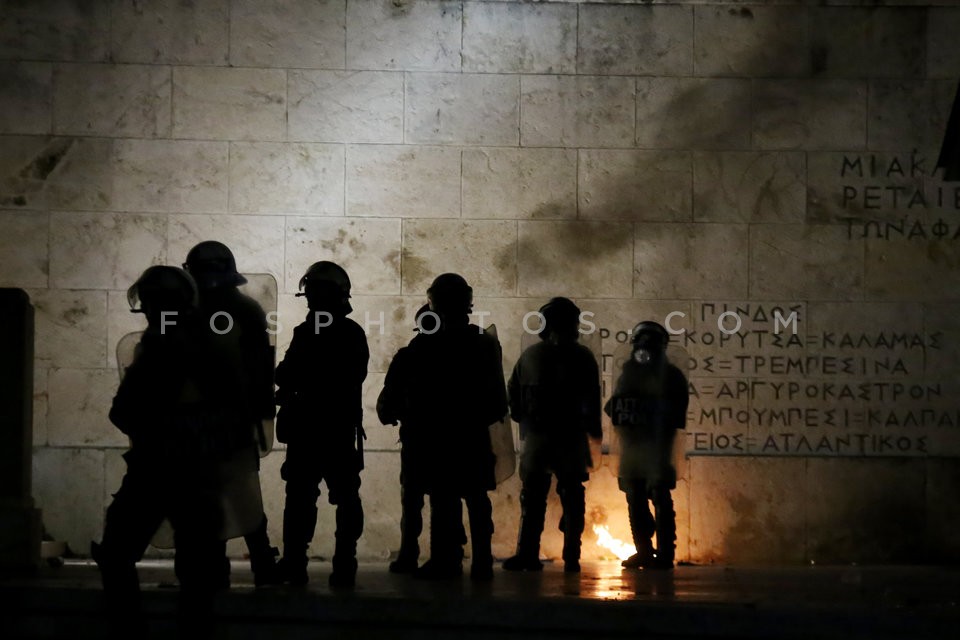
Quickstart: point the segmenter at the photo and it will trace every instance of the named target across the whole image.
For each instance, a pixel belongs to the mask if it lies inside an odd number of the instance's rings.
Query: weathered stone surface
[[[33,495],[37,507],[42,510],[44,527],[53,540],[65,541],[75,553],[88,555],[91,540],[101,540],[104,511],[104,453],[100,450],[85,448],[50,448],[45,447],[34,450],[32,475],[33,479]]]
[[[48,369],[44,367],[34,366],[34,373],[33,404],[33,443],[34,447],[38,447],[46,445],[48,440],[47,428],[48,404]]]
[[[49,265],[49,215],[41,212],[12,212],[0,212],[0,286],[5,287],[34,288],[44,288],[48,285]]]
[[[364,534],[358,544],[358,556],[369,559],[383,561],[390,557],[390,553],[399,549],[400,527],[400,486],[399,482],[400,464],[399,452],[372,452],[365,455],[366,472],[362,475],[361,498],[365,506]],[[334,521],[328,518],[327,544],[333,540],[332,529]],[[422,544],[422,558],[426,558],[429,544]],[[429,522],[425,513],[425,523]]]
[[[690,154],[686,152],[663,151],[581,150],[580,154],[578,184],[580,217],[590,219],[612,219],[646,221],[689,221],[692,216],[692,195],[691,190],[692,174]]]
[[[334,261],[350,274],[353,294],[395,295],[400,293],[400,245],[401,223],[399,219],[300,218],[299,218],[289,217],[286,224],[286,269],[285,290],[289,293],[297,293],[299,281],[310,264],[322,260]]]
[[[164,263],[166,256],[167,221],[166,216],[100,213],[51,213],[50,232],[51,243],[50,264],[50,282],[53,287],[68,289],[123,289],[131,285],[148,265]]]
[[[0,133],[25,134],[48,134],[51,129],[51,86],[52,68],[50,64],[34,62],[0,62]]]
[[[403,226],[402,270],[404,294],[417,294],[426,290],[437,275],[453,271],[462,275],[473,288],[475,295],[505,296],[514,294],[517,286],[517,223],[510,221],[410,220],[405,220]]]
[[[633,253],[632,225],[628,223],[553,221],[521,221],[519,225],[518,256],[518,291],[521,296],[547,297],[560,295],[570,297],[630,297],[632,293],[632,274],[630,257]]]
[[[886,151],[905,154],[911,152],[934,159],[939,153],[957,86],[956,81],[874,80],[869,86],[868,147],[871,151]]]
[[[93,291],[34,290],[29,293],[35,309],[35,367],[56,367],[99,368],[106,365],[106,291]]]
[[[583,4],[580,9],[578,32],[578,73],[638,75],[688,75],[693,68],[693,8],[688,6],[651,6],[647,5],[617,6]]]
[[[39,8],[38,3],[28,0],[17,0],[4,3],[0,24],[0,59],[54,60],[77,61],[102,61],[108,59],[110,48],[111,8],[106,2],[89,2],[82,0],[48,0]]]
[[[748,80],[732,79],[661,78],[637,78],[637,119],[636,123],[637,145],[646,148],[689,149],[750,149],[750,135],[751,88]]]
[[[285,71],[269,69],[225,69],[210,67],[176,67],[173,73],[173,136],[180,138],[207,139],[282,140],[286,133],[286,111],[287,77]]]
[[[105,447],[110,446],[122,447],[127,445],[127,437],[110,423],[108,414],[119,383],[117,371],[106,369],[51,369],[49,376],[49,389],[48,441],[51,446]]]
[[[807,502],[808,551],[809,559],[818,563],[915,562],[922,552],[916,548],[921,535],[917,530],[917,522],[923,522],[925,461],[919,460],[866,460],[812,459],[807,462],[805,490],[809,496],[825,496],[820,500],[811,500]],[[890,518],[890,512],[900,513],[904,517]]]
[[[406,75],[405,108],[405,140],[412,143],[434,143],[516,145],[519,140],[518,128],[520,81],[517,76],[485,74],[448,74],[412,73]]]
[[[53,118],[53,131],[58,134],[146,137],[168,137],[171,131],[171,71],[164,66],[70,64],[56,66],[54,73]]]
[[[522,104],[520,124],[522,146],[603,147],[634,147],[635,121],[635,83],[633,78],[584,76],[532,76],[521,76]]]
[[[321,215],[343,215],[344,169],[344,150],[342,146],[308,143],[234,142],[230,147],[230,182],[229,205],[231,212],[273,214],[299,213]]]
[[[955,80],[960,74],[960,41],[956,38],[956,34],[960,29],[960,9],[953,7],[932,7],[927,10],[926,71],[929,78],[941,78]]]
[[[865,275],[865,290],[869,299],[880,300],[956,300],[960,279],[960,245],[946,238],[924,238],[866,239]]]
[[[694,65],[696,75],[717,76],[791,76],[806,75],[810,68],[808,23],[805,9],[797,6],[778,7],[774,6],[706,6],[694,7],[695,20]]]
[[[102,209],[112,204],[113,188],[110,170],[114,141],[94,138],[64,138],[7,136],[0,147],[0,169],[2,173],[0,206],[14,208],[30,208],[35,209],[60,208],[77,210],[90,209]]]
[[[370,71],[366,72],[326,71],[289,71],[289,105],[288,124],[289,138],[293,140],[312,140],[334,142],[364,142],[399,143],[403,141],[404,91],[402,73]]]
[[[230,4],[230,63],[235,66],[316,68],[342,68],[344,64],[345,30],[345,0],[322,0],[318,2],[289,2],[281,0],[235,0]]]
[[[745,225],[725,224],[684,224],[645,223],[637,225],[634,254],[634,296],[644,298],[744,298],[747,294],[747,230]]]
[[[817,150],[862,149],[866,142],[866,104],[867,92],[865,83],[860,81],[798,79],[794,80],[757,80],[754,85],[753,146],[760,149],[800,149]]]
[[[346,212],[348,216],[402,217],[459,217],[461,205],[460,180],[460,150],[455,148],[408,146],[351,145],[347,148],[346,171]]]
[[[463,170],[463,216],[474,218],[536,219],[541,218],[574,218],[577,213],[577,153],[572,150],[532,148],[484,148],[480,149],[465,149],[462,154]]]
[[[804,222],[806,214],[806,163],[804,154],[787,152],[698,152],[693,154],[693,177],[694,181],[693,218],[699,222]]]
[[[215,213],[226,211],[227,199],[228,151],[227,143],[183,141],[115,140],[111,170],[114,186],[113,207],[118,210],[143,211]]]
[[[576,71],[577,37],[577,7],[570,5],[533,5],[477,2],[464,4],[463,69],[470,72],[523,73],[572,73]]]
[[[350,299],[353,310],[349,317],[359,324],[365,331],[370,351],[368,373],[386,373],[390,362],[398,349],[407,345],[412,338],[415,325],[415,311],[427,301],[425,292],[420,296],[412,297],[355,295]]]
[[[806,460],[722,458],[697,457],[690,461],[690,560],[699,563],[729,563],[745,564],[798,563],[805,559],[805,520],[807,506],[816,492],[808,493],[792,483],[770,482],[771,478],[803,478],[806,474]]]
[[[158,0],[147,5],[123,0],[111,0],[111,45],[112,59],[118,62],[217,65],[227,65],[229,45],[229,0],[215,0],[186,4],[177,0]]]
[[[848,239],[845,227],[824,225],[771,225],[754,225],[750,231],[751,268],[750,273],[750,295],[757,298],[812,300],[856,300],[862,298],[864,285],[864,247],[862,241]]]
[[[461,26],[462,20],[461,3],[448,1],[405,3],[397,3],[386,0],[376,0],[368,2],[347,2],[347,67],[351,69],[397,69],[413,71],[460,71]]]
[[[284,219],[278,216],[255,216],[193,215],[177,214],[168,216],[167,253],[167,263],[180,264],[184,262],[190,249],[195,245],[206,240],[217,240],[227,245],[235,256],[238,270],[242,273],[270,273],[277,279],[279,288],[283,286],[283,245],[285,236]]]
[[[901,7],[817,7],[811,8],[810,41],[814,73],[834,77],[917,77],[922,75],[925,64],[926,10],[921,8]]]

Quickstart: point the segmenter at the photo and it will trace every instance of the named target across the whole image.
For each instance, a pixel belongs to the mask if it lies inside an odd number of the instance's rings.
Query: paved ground
[[[220,627],[217,638],[385,638],[396,639],[433,637],[518,639],[559,638],[960,638],[960,567],[853,567],[749,568],[681,566],[671,572],[622,571],[617,563],[585,563],[581,575],[565,575],[560,567],[548,565],[542,574],[513,574],[498,570],[492,583],[474,584],[467,578],[429,583],[387,573],[385,564],[362,565],[353,592],[331,592],[327,585],[329,563],[312,563],[310,585],[305,589],[281,588],[253,589],[251,575],[243,563],[234,563],[233,588],[217,598],[216,609]],[[105,637],[109,624],[101,614],[101,594],[97,569],[88,563],[76,561],[58,569],[46,568],[34,577],[0,577],[0,595],[7,611],[0,619],[1,637]],[[141,566],[148,637],[169,637],[176,632],[176,586],[169,562],[151,562]]]

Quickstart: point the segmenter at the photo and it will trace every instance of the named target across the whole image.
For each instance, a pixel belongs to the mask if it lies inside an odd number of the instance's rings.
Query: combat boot
[[[503,569],[509,571],[543,571],[543,565],[539,559],[540,539],[544,525],[545,513],[545,504],[540,508],[539,494],[535,499],[531,499],[528,491],[522,491],[521,496],[521,516],[515,555],[502,561]]]
[[[389,564],[389,572],[397,574],[410,574],[417,570],[418,566],[418,561],[419,551],[415,557],[411,554],[405,554],[402,548],[397,558]]]
[[[564,572],[569,573],[580,573],[581,540],[585,524],[585,516],[584,489],[581,483],[565,484],[561,491],[561,500],[563,508],[563,516],[561,522],[561,529],[564,534],[564,539],[562,555],[564,562]]]
[[[277,565],[278,584],[285,583],[293,586],[300,587],[304,586],[309,582],[309,578],[307,570],[307,559],[305,553],[303,556],[293,557],[285,555],[280,559]]]
[[[329,577],[329,586],[334,589],[341,588],[351,588],[355,587],[357,569],[358,565],[355,558],[339,558],[335,555],[333,561],[333,570]]]
[[[267,533],[267,521],[265,517],[256,530],[244,537],[248,548],[251,570],[254,575],[254,582],[256,587],[278,584],[282,583],[282,577],[279,571],[276,559],[279,555],[279,549],[270,545]]]
[[[676,532],[676,517],[670,490],[662,489],[655,492],[654,501],[656,527],[657,547],[653,562],[646,566],[652,569],[668,570],[674,568]]]
[[[288,507],[284,511],[283,539],[284,543],[283,556],[278,565],[280,580],[293,586],[305,586],[309,580],[307,569],[307,550],[314,533],[317,512],[316,507],[305,509],[292,509]]]
[[[654,551],[651,539],[641,539],[634,542],[638,552],[622,561],[621,565],[626,568],[637,568],[648,567],[653,563],[655,558]]]

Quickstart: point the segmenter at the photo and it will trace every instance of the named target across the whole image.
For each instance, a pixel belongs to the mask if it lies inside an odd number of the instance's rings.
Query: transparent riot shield
[[[634,357],[634,352],[630,342],[619,344],[613,355],[612,369],[613,377],[612,385],[604,401],[604,437],[608,444],[606,461],[621,477],[628,476],[651,477],[659,472],[665,460],[672,463],[675,429],[667,429],[659,422],[664,414],[664,403],[668,402],[667,369],[671,368],[682,375],[682,384],[687,385],[690,357],[683,347],[668,345],[662,370],[659,375],[646,374]],[[669,379],[676,381],[681,380],[674,375]],[[628,417],[636,414],[638,418]]]
[[[125,334],[118,342],[116,348],[116,354],[118,373],[122,381],[127,369],[133,361],[135,357],[137,348],[144,331],[138,331]]]
[[[492,449],[496,459],[494,473],[498,485],[513,475],[516,470],[516,453],[512,425],[509,415],[504,415],[502,419],[490,425],[489,430]],[[483,331],[488,335],[498,339],[496,324],[491,324]]]
[[[593,331],[586,333],[580,333],[578,342],[588,348],[594,356],[598,367],[598,372],[602,373],[602,340],[599,331]],[[591,460],[591,467],[595,469],[599,468],[603,462],[601,444],[589,439],[590,454]],[[525,331],[521,338],[521,353],[525,351],[530,347],[541,342],[539,334],[532,333]],[[598,376],[597,384],[599,390],[602,380]]]
[[[243,274],[248,282],[239,288],[241,292],[258,302],[267,315],[268,321],[277,317],[278,307],[278,285],[275,277],[271,274],[255,273],[257,274]],[[272,418],[261,422],[258,438],[258,445],[260,457],[264,457],[272,450],[275,438],[275,420]],[[276,367],[276,331],[269,330],[274,326],[268,322],[268,333],[270,342],[270,361],[272,369]]]

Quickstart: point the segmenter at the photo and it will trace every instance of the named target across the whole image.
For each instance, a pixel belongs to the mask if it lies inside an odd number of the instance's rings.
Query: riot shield
[[[137,348],[144,331],[136,331],[124,335],[118,342],[116,348],[116,356],[118,373],[121,381],[123,378],[127,369],[133,361],[135,357]]]
[[[496,459],[494,473],[497,485],[502,483],[516,472],[516,452],[512,424],[508,414],[501,419],[489,426],[491,446]],[[496,324],[491,324],[483,331],[498,340]]]
[[[602,340],[599,331],[591,331],[591,332],[579,334],[578,342],[588,348],[594,356],[597,363],[598,369],[602,377]],[[600,467],[603,461],[601,443],[596,442],[592,439],[589,439],[589,443],[591,463],[591,468],[596,469]],[[525,330],[521,338],[521,354],[530,347],[535,345],[541,342],[539,334],[531,333]],[[597,383],[599,388],[602,381],[599,377]]]
[[[622,478],[635,476],[649,478],[660,473],[665,461],[671,464],[676,430],[662,423],[664,404],[668,401],[667,368],[673,368],[682,375],[682,384],[687,385],[690,356],[681,346],[667,345],[662,373],[658,376],[641,375],[630,341],[616,347],[612,361],[613,385],[604,401],[603,421],[608,463]],[[641,420],[621,419],[618,426],[617,412],[624,410],[628,413],[635,411],[643,416]],[[670,378],[680,385],[679,379],[675,375]],[[635,421],[643,424],[628,424]],[[649,407],[652,402],[656,408]]]
[[[271,367],[276,368],[276,331],[272,330],[275,326],[274,322],[278,311],[278,287],[276,279],[272,274],[254,273],[256,274],[243,274],[247,282],[239,287],[240,291],[256,301],[268,316],[268,333],[271,351],[270,358]],[[275,437],[275,419],[261,421],[258,437],[258,446],[260,457],[266,456],[273,448]]]

